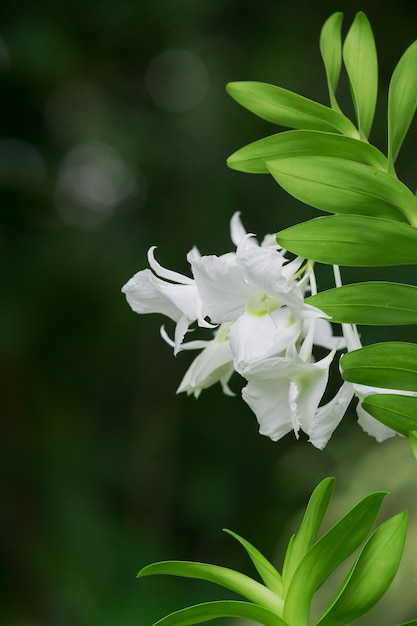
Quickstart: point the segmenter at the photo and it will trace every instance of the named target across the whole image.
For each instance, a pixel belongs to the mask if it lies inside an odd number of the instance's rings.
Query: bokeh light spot
[[[174,112],[181,112],[189,110],[201,103],[207,95],[209,87],[209,77],[205,66],[200,58],[192,52],[182,49],[169,49],[156,56],[149,64],[146,77],[147,87],[155,103],[163,109]]]

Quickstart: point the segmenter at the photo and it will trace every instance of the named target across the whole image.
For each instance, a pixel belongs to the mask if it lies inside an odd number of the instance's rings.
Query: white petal
[[[289,381],[285,378],[270,380],[256,380],[250,381],[242,391],[242,397],[255,414],[260,427],[259,430],[260,434],[270,437],[273,441],[277,441],[291,431],[293,427],[290,415],[290,411],[288,402],[289,386]]]
[[[193,279],[174,271],[165,268],[159,264],[156,260],[154,256],[154,251],[156,248],[156,246],[152,246],[148,251],[148,259],[150,266],[158,276],[165,279],[173,282],[182,284],[187,285],[191,285],[195,283]]]
[[[227,384],[234,370],[232,356],[228,341],[217,337],[209,342],[199,355],[195,358],[185,375],[176,393],[186,392],[188,395],[192,394],[197,398],[200,394],[202,390],[211,386],[220,381],[222,383],[223,389],[228,395],[233,395]]]
[[[268,315],[258,316],[246,313],[240,316],[236,322],[231,326],[229,337],[237,371],[247,371],[253,362],[273,356],[283,355],[289,343],[296,340],[301,330],[301,324],[294,317],[289,309],[282,307]]]
[[[315,320],[314,344],[325,348],[331,350],[336,347],[336,349],[344,349],[346,346],[346,342],[343,336],[334,336],[332,326],[326,319],[319,318]],[[306,320],[304,324],[308,324],[308,320]]]
[[[154,275],[148,268],[137,273],[122,287],[122,291],[126,296],[127,301],[133,310],[138,313],[161,313],[167,316],[171,319],[177,322],[183,314],[164,290],[166,283]]]
[[[231,239],[235,246],[237,247],[242,239],[247,235],[246,231],[242,224],[240,217],[241,213],[238,211],[233,214],[231,219],[230,226],[230,231]]]
[[[379,442],[383,441],[398,434],[392,429],[386,426],[377,420],[373,417],[366,411],[365,411],[362,406],[360,401],[357,406],[356,410],[358,417],[358,423],[366,433],[374,437]]]
[[[244,312],[246,304],[251,298],[259,295],[259,291],[246,284],[241,268],[237,266],[234,252],[219,257],[212,255],[202,257],[198,259],[191,258],[193,273],[202,302],[204,313],[209,316],[213,323],[221,323],[235,320]]]
[[[353,384],[344,381],[335,397],[325,405],[319,408],[316,412],[311,422],[308,432],[310,442],[319,449],[323,449],[326,445],[334,431],[342,419],[354,395]]]

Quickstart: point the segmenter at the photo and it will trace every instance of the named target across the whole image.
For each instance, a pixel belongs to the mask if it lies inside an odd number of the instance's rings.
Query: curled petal
[[[152,246],[148,251],[148,260],[150,266],[158,276],[167,280],[177,283],[187,285],[193,285],[194,281],[193,279],[174,271],[165,268],[158,263],[155,258],[154,253],[156,246]]]
[[[354,395],[353,385],[349,383],[344,382],[333,399],[323,406],[318,408],[311,422],[308,433],[310,442],[318,449],[323,449],[326,445],[334,431],[337,427],[345,414],[348,407]]]

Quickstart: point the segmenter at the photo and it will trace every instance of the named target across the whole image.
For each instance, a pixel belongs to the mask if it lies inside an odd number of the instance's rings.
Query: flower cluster
[[[170,338],[162,326],[161,335],[173,348],[175,354],[183,350],[200,350],[185,375],[177,391],[198,397],[203,390],[219,381],[225,394],[234,395],[229,386],[230,377],[236,371],[247,381],[241,396],[257,416],[261,433],[276,441],[292,430],[297,437],[301,429],[315,447],[323,448],[336,428],[355,394],[361,399],[375,390],[343,383],[335,397],[328,404],[320,405],[328,382],[330,365],[338,349],[357,347],[358,338],[353,327],[343,327],[343,337],[333,336],[331,325],[322,311],[304,302],[305,293],[316,293],[316,284],[312,263],[300,257],[289,260],[272,235],[267,235],[260,245],[254,235],[246,233],[237,212],[231,219],[231,238],[236,250],[219,256],[201,255],[195,247],[187,255],[193,278],[188,277],[162,267],[155,258],[155,246],[149,249],[148,258],[151,269],[140,270],[121,288],[130,306],[137,313],[162,313],[176,323],[174,339]],[[359,402],[358,409],[359,424],[380,441],[395,434],[365,412]],[[184,341],[191,326],[195,324],[210,330],[211,338],[207,340]],[[329,351],[317,362],[313,354],[314,345]]]

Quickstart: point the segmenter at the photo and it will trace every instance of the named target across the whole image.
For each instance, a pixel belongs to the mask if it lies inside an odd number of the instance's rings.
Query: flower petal
[[[323,449],[326,445],[334,431],[337,427],[345,414],[348,407],[354,395],[352,383],[344,382],[333,399],[323,406],[318,408],[312,420],[308,430],[309,440],[313,445],[319,449]]]
[[[258,379],[252,380],[242,389],[242,396],[244,400],[250,407],[255,414],[259,424],[259,430],[260,434],[270,437],[273,441],[277,441],[287,434],[293,429],[288,402],[289,386],[289,380],[283,376],[283,378],[266,380]]]

